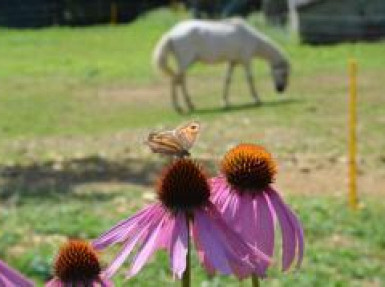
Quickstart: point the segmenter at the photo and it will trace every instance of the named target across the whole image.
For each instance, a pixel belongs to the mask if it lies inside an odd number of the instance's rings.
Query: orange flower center
[[[66,282],[74,283],[75,282],[86,282],[91,281],[95,279],[100,275],[101,269],[97,254],[89,243],[79,240],[71,240],[61,247],[54,266],[56,275],[61,281]]]
[[[274,181],[277,170],[276,165],[270,153],[268,152],[261,146],[253,144],[240,144],[227,152],[221,163],[221,171],[226,177],[229,184],[241,192],[246,191],[251,191],[253,192],[262,190]]]
[[[158,182],[157,191],[159,200],[169,209],[173,211],[177,211],[181,210],[186,211],[205,205],[209,202],[210,190],[207,178],[200,165],[189,159],[179,159],[174,162],[168,167],[164,171]]]

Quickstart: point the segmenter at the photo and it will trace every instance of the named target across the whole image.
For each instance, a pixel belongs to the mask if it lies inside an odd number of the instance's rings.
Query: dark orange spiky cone
[[[270,153],[266,149],[261,146],[253,144],[240,144],[227,152],[221,163],[221,171],[226,177],[229,184],[241,191],[253,190],[254,191],[262,190],[265,188],[275,180],[275,176],[277,172],[277,167]]]
[[[157,189],[157,194],[159,199],[163,204],[167,208],[174,211],[188,211],[198,207],[206,205],[209,201],[210,193],[210,189],[207,178],[201,166],[193,160],[187,159],[179,159],[174,162],[168,167],[164,171],[158,182]]]

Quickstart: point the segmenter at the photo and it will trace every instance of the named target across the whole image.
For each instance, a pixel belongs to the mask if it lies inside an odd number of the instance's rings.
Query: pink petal
[[[98,285],[95,287],[113,287],[114,285],[114,283],[108,280],[104,279],[102,279],[100,283],[100,286]]]
[[[297,217],[291,209],[287,206],[279,195],[275,190],[271,188],[270,191],[274,194],[275,194],[277,202],[279,203],[284,211],[287,215],[290,222],[295,231],[296,241],[296,246],[298,249],[298,254],[296,268],[300,267],[301,264],[303,259],[304,243],[304,235],[302,226]]]
[[[136,275],[141,269],[151,256],[158,247],[157,242],[159,237],[162,230],[162,226],[165,220],[163,216],[158,219],[158,221],[151,226],[146,239],[145,240],[139,251],[133,260],[131,267],[127,275],[129,278]]]
[[[124,220],[120,222],[115,226],[103,234],[92,242],[94,248],[99,250],[107,247],[113,244],[119,243],[125,241],[130,236],[131,236],[137,232],[137,229],[142,227],[141,225],[147,223],[145,222],[151,221],[154,216],[158,216],[159,212],[161,212],[161,206],[158,204],[154,204],[144,209],[138,213],[128,219]]]
[[[217,191],[214,191],[213,201],[217,207],[218,206],[226,222],[236,231],[241,234],[245,241],[251,244],[268,256],[272,256],[274,251],[274,212],[269,206],[268,202],[263,195],[252,196],[246,193],[242,195],[232,190],[224,177],[219,176],[211,180],[212,188]],[[269,264],[266,263],[261,265],[265,271]]]
[[[52,279],[45,284],[45,287],[61,287],[62,284],[61,283],[59,279],[58,278],[54,278]]]
[[[218,235],[213,229],[210,221],[204,213],[200,211],[196,211],[194,214],[194,227],[196,230],[195,234],[199,241],[203,252],[211,266],[218,270],[224,274],[232,274],[232,270],[228,263],[228,259],[226,255],[225,247],[222,246],[220,237]]]
[[[233,273],[240,278],[243,278],[253,273],[257,273],[261,276],[264,276],[261,263],[269,262],[269,258],[258,250],[250,248],[239,236],[238,234],[227,226],[214,206],[210,206],[205,210],[198,210],[194,212],[194,224],[196,229],[195,233],[201,246],[202,251],[212,266],[224,274],[231,274]]]
[[[211,216],[215,221],[217,225],[223,232],[224,237],[226,242],[232,246],[233,250],[238,258],[243,258],[247,256],[250,263],[256,271],[255,272],[261,277],[265,276],[265,270],[264,266],[270,264],[271,261],[269,257],[257,248],[247,244],[242,237],[240,237],[238,233],[228,227],[228,226],[223,220],[218,211],[214,208],[210,209]]]
[[[168,213],[164,215],[164,223],[162,227],[162,230],[158,238],[157,243],[159,249],[169,249],[171,237],[172,235],[172,231],[174,227],[174,217],[172,214]]]
[[[124,244],[122,249],[116,258],[112,262],[105,272],[107,278],[112,277],[121,266],[133,250],[136,244],[138,243],[145,237],[153,230],[154,225],[156,225],[160,218],[164,217],[165,211],[160,210],[156,209],[156,213],[148,219],[148,222],[143,223],[143,225],[135,229],[135,233],[131,237],[127,238]]]
[[[113,260],[109,266],[105,271],[105,274],[107,278],[111,278],[121,266],[133,250],[135,246],[148,232],[148,230],[144,229],[142,229],[134,236],[123,245],[122,249],[119,253],[117,257]]]
[[[100,274],[100,275],[98,279],[97,278],[93,284],[93,286],[98,287],[113,287],[114,285],[114,283],[107,278],[106,277],[104,271]]]
[[[34,283],[25,278],[22,274],[17,271],[12,269],[3,262],[0,259],[0,285],[1,287],[1,283],[4,287],[30,287],[34,286]]]
[[[224,201],[228,198],[228,193],[229,195],[230,188],[227,183],[226,179],[222,176],[218,176],[210,179],[209,183],[210,183],[212,193],[211,198],[212,196],[212,201],[214,201],[222,205]]]
[[[289,210],[283,202],[278,194],[274,189],[270,188],[268,195],[272,204],[274,208],[279,222],[281,227],[282,233],[282,240],[283,244],[282,249],[282,263],[284,271],[288,269],[294,260],[296,251],[298,245],[299,257],[302,258],[303,248],[303,233],[301,236],[301,229],[299,222],[294,222],[292,215],[287,211]]]
[[[215,204],[225,220],[225,221],[234,226],[237,226],[239,206],[239,195],[233,192],[230,192],[230,189],[226,188],[220,192],[221,196],[213,199],[213,203]]]
[[[285,204],[283,206],[285,207],[287,212],[290,216],[292,223],[296,230],[296,234],[298,242],[297,241],[298,247],[298,255],[296,267],[298,268],[301,266],[303,258],[304,246],[304,234],[302,226],[297,217]]]
[[[286,210],[286,211],[288,214],[292,224],[294,227],[296,231],[297,246],[298,252],[297,262],[296,267],[298,268],[301,266],[303,258],[304,244],[304,236],[302,227],[299,221],[294,213],[285,205],[283,206]]]
[[[225,221],[231,223],[236,232],[240,233],[245,241],[255,246],[257,245],[256,242],[258,234],[256,233],[257,229],[256,224],[256,219],[254,209],[254,202],[252,198],[247,194],[237,195],[238,201],[236,205],[238,212],[234,216],[232,221]]]
[[[264,193],[256,196],[253,202],[254,206],[255,224],[255,239],[256,247],[268,256],[272,257],[274,252],[275,234],[275,228],[273,216],[274,212],[271,208],[266,198]],[[264,266],[265,270],[268,266],[267,264]]]
[[[203,264],[203,266],[206,270],[206,272],[210,275],[215,275],[215,269],[211,264],[205,253],[201,243],[197,234],[197,229],[195,223],[192,227],[192,234],[195,244],[197,250],[198,256],[199,261]]]
[[[188,232],[189,232],[187,228],[186,217],[184,213],[181,212],[176,215],[175,219],[175,223],[174,227],[172,231],[172,238],[171,236],[169,251],[170,249],[171,267],[174,274],[176,274],[179,279],[181,279],[184,272],[186,268],[186,259],[188,247]]]
[[[274,223],[272,214],[273,212],[269,207],[268,203],[263,194],[260,194],[253,197],[248,194],[244,194],[240,195],[237,195],[238,201],[236,209],[238,210],[237,214],[232,219],[227,221],[243,238],[247,242],[268,256],[271,257],[274,251]],[[265,272],[269,265],[266,261],[262,266],[265,274]]]
[[[292,219],[296,226],[298,237],[298,258],[296,267],[299,268],[301,265],[303,260],[304,252],[304,232],[301,224],[298,219],[295,215],[296,214],[292,213]]]

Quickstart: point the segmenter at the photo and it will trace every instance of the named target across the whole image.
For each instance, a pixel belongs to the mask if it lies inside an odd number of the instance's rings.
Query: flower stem
[[[252,276],[252,287],[260,287],[259,281],[258,277],[254,274]]]
[[[190,287],[191,285],[191,254],[190,234],[190,223],[189,216],[186,216],[187,232],[187,247],[186,264],[186,268],[182,278],[182,287]]]

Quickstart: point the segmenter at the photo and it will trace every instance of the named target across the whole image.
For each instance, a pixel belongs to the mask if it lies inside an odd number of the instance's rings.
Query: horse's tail
[[[170,51],[171,53],[171,42],[169,37],[167,33],[160,39],[155,48],[153,54],[153,62],[155,67],[171,77],[173,77],[175,74],[168,64],[167,57],[169,53]]]

